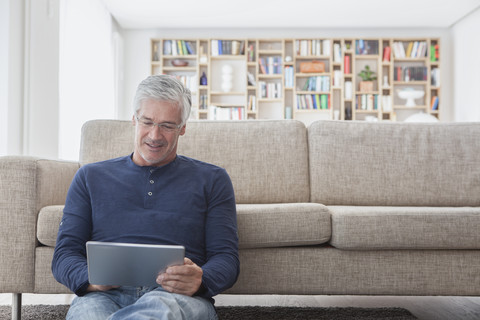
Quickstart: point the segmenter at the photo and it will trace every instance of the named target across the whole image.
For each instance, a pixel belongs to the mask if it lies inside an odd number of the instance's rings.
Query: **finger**
[[[186,257],[184,259],[184,265],[194,265],[193,261]]]
[[[171,275],[182,275],[186,276],[194,274],[196,270],[195,265],[184,265],[182,266],[174,266],[167,268],[166,273],[166,274]]]

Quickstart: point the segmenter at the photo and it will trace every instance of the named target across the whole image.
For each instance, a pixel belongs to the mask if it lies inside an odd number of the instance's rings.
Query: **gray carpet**
[[[411,314],[408,310],[400,308],[320,308],[280,307],[217,307],[219,320],[321,320],[325,319],[332,320],[341,320],[345,319],[366,320],[380,319],[389,320],[413,320],[417,318]],[[22,320],[59,320],[64,319],[69,307],[68,305],[24,305],[22,308]],[[11,306],[0,306],[0,320],[11,320]]]

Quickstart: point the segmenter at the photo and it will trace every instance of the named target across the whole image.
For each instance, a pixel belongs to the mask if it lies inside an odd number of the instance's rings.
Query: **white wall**
[[[57,155],[60,159],[71,160],[78,160],[82,125],[88,120],[97,119],[110,119],[115,118],[114,91],[114,80],[113,23],[110,15],[100,0],[62,0],[61,11],[62,9],[60,35],[60,86],[58,90],[60,99],[58,133],[56,138],[58,142]]]
[[[0,155],[23,154],[23,98],[24,92],[23,88],[24,70],[23,66],[24,48],[24,22],[25,0],[0,0]]]
[[[58,124],[59,110],[58,83],[59,39],[58,31],[59,27],[59,0],[27,0],[26,17],[27,21],[26,28],[25,87],[24,144],[24,154],[49,158],[58,158]]]
[[[121,119],[130,119],[132,114],[131,106],[136,88],[139,82],[151,74],[150,63],[150,38],[157,38],[241,38],[257,38],[261,39],[278,38],[298,38],[302,37],[309,38],[320,38],[377,37],[388,38],[399,37],[403,38],[436,37],[441,38],[442,72],[442,106],[453,106],[451,86],[453,82],[452,75],[447,62],[451,60],[451,53],[448,49],[451,45],[451,37],[450,30],[445,28],[441,29],[326,29],[309,29],[305,28],[289,29],[237,29],[233,28],[215,29],[197,29],[135,30],[125,30],[123,34],[125,50],[125,67],[124,96],[121,115]],[[453,107],[443,107],[440,112],[441,121],[453,121]]]
[[[466,17],[455,25],[452,29],[452,46],[453,56],[452,63],[454,67],[453,77],[455,80],[453,84],[453,91],[455,111],[454,116],[454,121],[480,121],[480,101],[479,97],[480,83],[480,57],[479,59],[480,47],[479,35],[480,27],[480,9],[478,9]],[[443,83],[444,75],[440,75]],[[442,88],[446,87],[442,82]]]

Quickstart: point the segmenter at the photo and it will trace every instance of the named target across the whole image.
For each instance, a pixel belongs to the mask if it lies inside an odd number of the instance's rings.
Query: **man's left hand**
[[[184,265],[168,267],[165,272],[158,275],[156,282],[164,288],[168,292],[181,294],[189,296],[193,296],[199,289],[201,285],[202,281],[203,271],[199,266],[194,263],[188,258],[184,258]]]

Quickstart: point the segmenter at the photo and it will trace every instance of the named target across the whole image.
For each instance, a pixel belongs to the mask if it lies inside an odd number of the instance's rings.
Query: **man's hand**
[[[174,266],[167,268],[165,272],[158,275],[156,282],[164,288],[168,292],[181,294],[189,296],[193,296],[199,289],[201,285],[202,281],[203,271],[200,267],[187,258],[184,258],[184,265],[178,266]]]
[[[100,291],[107,291],[116,288],[120,287],[119,286],[103,285],[99,285],[89,284],[89,286],[87,288],[87,292]]]

